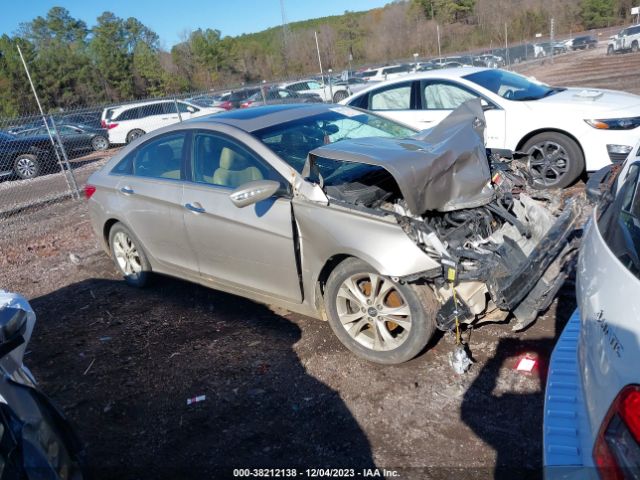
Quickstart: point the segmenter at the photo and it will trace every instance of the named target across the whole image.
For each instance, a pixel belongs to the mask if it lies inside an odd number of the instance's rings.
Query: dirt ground
[[[527,332],[512,333],[509,326],[490,322],[466,333],[475,362],[468,374],[457,376],[447,362],[454,343],[450,335],[438,335],[423,355],[401,366],[383,367],[360,361],[341,346],[326,323],[171,278],[158,277],[151,287],[139,291],[125,285],[91,231],[85,203],[69,200],[0,220],[0,287],[29,297],[39,319],[25,360],[48,395],[62,408],[84,441],[89,465],[95,478],[233,478],[233,469],[255,467],[356,468],[355,476],[373,467],[396,470],[401,478],[533,478],[541,477],[543,392],[548,358],[558,334],[575,307],[573,284],[566,285],[550,309]],[[638,92],[637,79],[626,78],[626,69],[603,68],[596,76],[595,69],[602,62],[639,62],[640,55],[606,56],[598,49],[527,67],[527,73],[555,83],[612,86]],[[514,367],[523,354],[537,355],[539,366],[530,374],[518,373]],[[205,394],[205,401],[187,406],[187,399]],[[583,62],[594,67],[579,77]],[[299,478],[316,472],[298,471]]]

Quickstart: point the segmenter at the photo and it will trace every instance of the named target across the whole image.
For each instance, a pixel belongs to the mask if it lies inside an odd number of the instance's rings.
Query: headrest
[[[242,155],[226,147],[224,147],[221,152],[220,161],[220,168],[228,170],[238,171],[246,169],[250,166],[246,158]]]

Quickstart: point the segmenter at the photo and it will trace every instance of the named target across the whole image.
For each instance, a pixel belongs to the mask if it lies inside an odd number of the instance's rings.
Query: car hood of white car
[[[580,88],[567,88],[566,90],[556,93],[545,98],[527,103],[532,106],[547,106],[554,109],[565,108],[572,113],[585,114],[589,114],[591,118],[609,118],[631,116],[640,116],[640,96],[634,94],[618,91],[602,89]]]

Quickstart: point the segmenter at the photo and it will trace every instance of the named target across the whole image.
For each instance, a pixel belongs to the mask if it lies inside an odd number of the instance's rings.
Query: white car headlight
[[[633,129],[640,126],[640,117],[630,117],[628,118],[606,119],[585,119],[585,122],[594,128],[598,129],[621,130],[628,130]]]

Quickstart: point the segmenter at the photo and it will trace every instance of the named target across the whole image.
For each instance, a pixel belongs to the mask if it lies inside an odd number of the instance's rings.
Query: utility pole
[[[288,70],[289,38],[289,31],[288,24],[285,11],[284,0],[280,0],[281,13],[282,23],[282,32],[283,42],[282,49],[283,61],[285,72],[285,76],[289,75],[288,74]]]
[[[440,59],[440,64],[442,64],[441,45],[440,38],[440,33],[439,26],[440,25],[436,24],[437,34],[438,53],[439,61]]]
[[[323,71],[322,67],[320,51],[319,47],[318,36],[316,31],[314,31],[316,45],[318,58],[319,65],[321,77],[324,78],[323,75]]]

